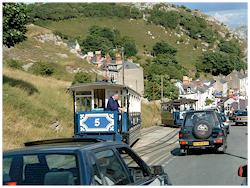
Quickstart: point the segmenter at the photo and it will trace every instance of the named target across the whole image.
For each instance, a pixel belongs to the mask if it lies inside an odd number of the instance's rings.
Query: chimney
[[[96,62],[100,62],[102,58],[101,55],[101,51],[95,51],[96,58]]]
[[[106,64],[107,65],[111,63],[111,58],[108,52],[105,56]]]
[[[116,64],[122,64],[122,59],[120,53],[116,53],[115,58]]]

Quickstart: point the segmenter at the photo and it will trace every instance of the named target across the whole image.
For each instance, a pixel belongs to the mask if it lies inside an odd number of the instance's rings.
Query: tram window
[[[94,108],[105,108],[105,89],[95,89],[94,92],[94,104],[97,106]]]
[[[76,110],[79,111],[91,111],[91,97],[77,97],[76,100]]]

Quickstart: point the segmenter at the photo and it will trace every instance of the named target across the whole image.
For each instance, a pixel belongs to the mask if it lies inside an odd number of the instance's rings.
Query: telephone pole
[[[161,102],[163,102],[163,75],[161,75]]]

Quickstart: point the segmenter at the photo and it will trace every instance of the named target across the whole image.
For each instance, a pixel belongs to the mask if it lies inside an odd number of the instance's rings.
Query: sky
[[[181,3],[175,3],[173,4],[179,5],[183,5],[191,9],[197,9],[209,15],[213,16],[218,20],[229,26],[231,28],[235,28],[243,25],[247,26],[247,20],[248,10],[247,3],[229,3],[225,2],[215,3],[188,3],[182,2],[184,3],[179,2]]]

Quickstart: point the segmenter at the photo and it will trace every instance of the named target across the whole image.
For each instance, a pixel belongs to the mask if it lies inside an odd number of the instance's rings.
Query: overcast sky
[[[186,3],[182,2],[184,3],[175,3],[173,4],[179,5],[183,5],[189,8],[193,9],[197,9],[209,15],[213,16],[220,21],[232,28],[238,27],[242,25],[247,25],[247,16],[248,12],[247,7],[247,3],[228,3],[224,2],[216,3]]]

